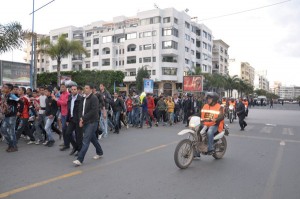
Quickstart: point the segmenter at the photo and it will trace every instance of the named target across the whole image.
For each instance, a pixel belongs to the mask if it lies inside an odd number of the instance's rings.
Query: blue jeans
[[[62,129],[64,144],[64,146],[69,147],[70,145],[70,140],[67,134],[67,126],[66,124],[67,120],[67,116],[65,116],[61,115]]]
[[[108,134],[108,121],[107,121],[108,119],[107,110],[105,110],[106,112],[106,118],[104,119],[102,112],[100,115],[100,126],[102,130],[103,134],[103,136],[107,136]]]
[[[214,132],[215,134],[218,129],[218,126],[216,125],[213,126],[210,126],[207,132],[208,138],[208,151],[210,151],[214,150],[213,143],[214,145]]]
[[[152,127],[152,123],[149,116],[148,110],[142,110],[141,118],[140,127],[143,127],[143,124],[145,120],[147,120],[149,124],[150,127]]]
[[[99,155],[103,155],[103,152],[101,147],[96,136],[96,131],[98,126],[98,122],[92,122],[94,123],[89,123],[83,126],[83,140],[82,147],[78,155],[77,161],[78,160],[82,163],[87,152],[91,141],[92,145],[93,144],[96,149],[96,154]]]
[[[139,117],[140,111],[139,107],[134,107],[132,111],[132,121],[134,126],[138,126],[139,124]]]
[[[132,120],[133,122],[132,117],[133,116],[132,111],[128,111],[127,114],[128,120],[128,124],[133,124]]]
[[[50,141],[54,141],[54,139],[52,135],[52,129],[51,127],[54,120],[54,117],[51,119],[46,116],[45,128],[44,126],[44,128],[47,134],[47,140]]]
[[[4,118],[1,126],[1,130],[7,142],[9,147],[17,147],[17,142],[15,130],[16,122],[16,118],[15,116],[13,117],[6,117]]]
[[[169,114],[169,119],[170,125],[173,125],[174,123],[174,113],[172,112],[167,113]]]
[[[113,113],[114,115],[114,124],[115,132],[119,132],[119,125],[120,115],[120,111],[117,111]]]

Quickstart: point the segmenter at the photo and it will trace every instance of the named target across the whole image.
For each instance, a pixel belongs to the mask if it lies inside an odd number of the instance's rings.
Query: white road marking
[[[294,135],[294,134],[291,128],[288,128],[288,134],[290,135]]]
[[[265,124],[268,126],[272,126],[276,127],[278,125],[274,124]]]
[[[260,131],[261,133],[265,133],[270,134],[272,132],[273,128],[274,127],[268,126],[263,127]]]

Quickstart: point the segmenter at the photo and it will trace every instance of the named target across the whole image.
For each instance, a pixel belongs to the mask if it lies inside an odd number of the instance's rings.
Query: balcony
[[[83,40],[83,35],[81,34],[74,34],[73,37],[74,40]]]
[[[136,80],[136,76],[125,76],[124,81],[125,82],[135,82]]]
[[[80,63],[84,60],[83,59],[82,57],[72,57],[72,63]]]
[[[164,55],[168,55],[177,56],[178,54],[178,50],[171,48],[167,49],[162,49],[161,53],[162,52],[161,54]]]
[[[215,53],[219,53],[219,49],[217,48],[212,48],[212,52]]]

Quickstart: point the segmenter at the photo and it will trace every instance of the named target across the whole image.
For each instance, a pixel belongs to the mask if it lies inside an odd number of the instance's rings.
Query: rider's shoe
[[[215,150],[210,150],[212,151],[208,151],[207,154],[207,155],[211,155],[215,154]]]

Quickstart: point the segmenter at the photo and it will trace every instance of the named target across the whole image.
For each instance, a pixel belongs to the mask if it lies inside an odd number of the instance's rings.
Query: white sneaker
[[[47,145],[48,141],[46,141],[42,144],[44,145]]]
[[[83,164],[78,160],[76,160],[72,162],[76,165],[74,166],[81,166]]]
[[[129,125],[127,125],[126,128],[129,129]]]
[[[101,158],[103,156],[101,155],[96,155],[92,158],[96,160]]]
[[[103,134],[101,134],[98,136],[98,140],[101,140]]]
[[[26,144],[30,145],[35,143],[35,141],[30,141]]]
[[[36,140],[35,143],[35,145],[39,145],[40,144],[40,140]]]

